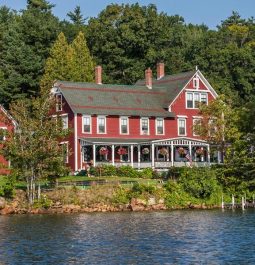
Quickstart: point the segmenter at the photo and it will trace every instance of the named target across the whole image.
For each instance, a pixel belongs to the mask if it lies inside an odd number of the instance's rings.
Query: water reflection
[[[213,210],[211,211],[183,211],[140,213],[115,213],[93,214],[61,215],[19,216],[0,216],[0,264],[135,264],[235,264],[255,264],[255,256],[253,248],[255,241],[254,235],[255,229],[254,218],[255,210],[248,210],[243,213],[239,211],[227,211]]]

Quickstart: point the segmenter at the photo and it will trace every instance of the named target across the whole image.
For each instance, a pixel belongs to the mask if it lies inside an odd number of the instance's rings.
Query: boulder
[[[3,215],[14,214],[15,213],[15,209],[14,208],[10,206],[6,206],[5,208],[0,211],[0,214]]]
[[[148,199],[148,205],[151,206],[156,204],[156,199],[153,197],[152,197]]]

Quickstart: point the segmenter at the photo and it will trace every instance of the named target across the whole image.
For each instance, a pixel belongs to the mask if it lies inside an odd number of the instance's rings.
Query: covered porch
[[[166,169],[174,166],[178,167],[183,166],[207,166],[213,163],[220,163],[220,154],[214,152],[212,155],[210,152],[210,146],[205,141],[188,138],[176,138],[160,140],[130,139],[98,139],[94,138],[86,139],[79,139],[81,148],[81,162],[82,168],[86,168],[86,163],[95,166],[106,164],[110,164],[116,166],[128,165],[134,168],[140,169],[150,167],[157,169]]]

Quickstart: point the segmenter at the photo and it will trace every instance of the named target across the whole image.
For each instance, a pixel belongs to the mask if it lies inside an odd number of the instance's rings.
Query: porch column
[[[207,147],[207,151],[208,159],[207,157],[208,161],[208,165],[210,166],[210,145],[208,145]]]
[[[152,152],[151,150],[152,157],[151,155],[152,163],[152,168],[156,167],[155,166],[155,152],[154,148],[155,150],[154,146],[155,147],[153,142],[152,147]]]
[[[167,146],[167,153],[168,151],[167,156],[167,162],[169,162],[169,146]]]
[[[114,167],[115,163],[115,156],[114,158],[115,154],[115,145],[112,145],[112,164]]]
[[[219,159],[217,159],[219,164],[220,162],[221,164],[221,153],[222,152],[218,151],[217,152],[218,156],[217,154],[218,158]]]
[[[171,165],[174,166],[174,148],[172,140],[171,143]]]
[[[93,144],[93,156],[94,168],[96,165],[96,146],[97,145]]]
[[[138,169],[140,169],[141,157],[141,147],[142,146],[138,145]]]
[[[192,148],[191,150],[192,146],[191,148],[191,142],[189,142],[189,150],[190,162],[189,160],[190,163],[190,167],[192,162],[193,161],[192,156]]]
[[[131,145],[131,167],[133,168],[134,167],[133,158],[133,148],[134,150],[133,145]]]

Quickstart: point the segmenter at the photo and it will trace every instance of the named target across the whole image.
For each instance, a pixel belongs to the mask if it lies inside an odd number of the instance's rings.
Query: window
[[[195,108],[199,108],[200,99],[199,95],[200,97],[199,93],[194,93],[194,106]]]
[[[200,96],[200,102],[204,104],[207,104],[207,94],[205,93],[201,93]]]
[[[62,115],[60,116],[62,120],[62,123],[63,129],[68,129],[68,115],[66,114],[67,115]]]
[[[193,88],[198,89],[199,87],[199,78],[193,78]]]
[[[201,126],[201,119],[199,118],[194,118],[193,121],[193,136],[199,136],[198,129],[200,132],[200,127],[198,126]],[[194,128],[196,125],[196,129],[197,129],[195,133]]]
[[[191,109],[195,108],[199,108],[199,104],[201,103],[208,104],[207,93],[191,92],[186,92],[186,108]]]
[[[69,161],[69,153],[68,142],[63,142],[61,143],[62,151],[63,161],[64,163],[68,163]]]
[[[156,121],[156,134],[159,135],[163,135],[164,133],[164,119],[162,118],[157,118]]]
[[[97,132],[100,134],[105,134],[106,132],[106,117],[99,116],[97,120]]]
[[[83,116],[83,133],[91,133],[91,116]]]
[[[193,93],[188,93],[186,94],[187,108],[193,108]]]
[[[62,94],[56,94],[56,111],[62,111]]]
[[[178,135],[181,136],[185,136],[186,134],[186,119],[182,118],[178,119]]]
[[[144,135],[149,135],[149,119],[147,118],[141,118],[141,134]]]
[[[128,117],[120,117],[120,134],[127,134],[129,133],[128,122]]]
[[[6,139],[6,132],[7,128],[5,127],[0,127],[0,141],[5,141]]]

